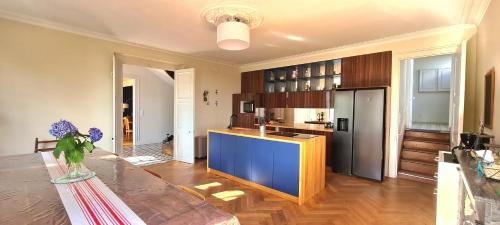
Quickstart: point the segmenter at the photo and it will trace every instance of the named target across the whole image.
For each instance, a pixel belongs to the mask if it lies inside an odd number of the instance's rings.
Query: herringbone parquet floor
[[[236,215],[242,225],[302,224],[307,225],[325,224],[344,225],[390,225],[394,224],[403,225],[426,225],[435,224],[435,198],[433,194],[434,185],[407,180],[388,178],[382,183],[337,174],[330,172],[326,173],[326,186],[325,190],[301,206],[255,189],[217,176],[206,173],[206,160],[201,160],[192,165],[181,163],[175,161],[144,167],[157,173],[170,183],[183,185],[189,187],[206,196],[208,202],[223,210]],[[221,199],[211,195],[223,191],[242,191]],[[203,184],[222,184],[202,190],[194,187]],[[241,192],[245,194],[237,196]]]

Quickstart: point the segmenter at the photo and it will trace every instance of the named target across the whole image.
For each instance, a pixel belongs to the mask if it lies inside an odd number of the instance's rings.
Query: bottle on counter
[[[265,119],[264,117],[260,117],[258,118],[259,126],[259,130],[261,135],[265,134],[266,128],[266,124]]]

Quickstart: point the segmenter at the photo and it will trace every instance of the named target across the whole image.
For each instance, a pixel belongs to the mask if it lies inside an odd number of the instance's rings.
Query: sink
[[[290,132],[278,131],[276,132],[272,132],[268,134],[272,135],[281,136],[290,137],[294,137],[300,134]]]
[[[282,136],[286,137],[290,137],[302,139],[307,139],[312,138],[317,136],[315,135],[306,134],[296,133],[281,131],[277,131],[279,132],[272,132],[267,134],[271,135]]]
[[[327,122],[323,121],[304,121],[304,123],[309,124],[324,124]]]

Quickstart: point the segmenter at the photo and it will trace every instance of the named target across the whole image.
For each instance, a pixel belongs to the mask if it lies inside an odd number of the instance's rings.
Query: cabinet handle
[[[438,179],[438,172],[435,172],[433,177],[437,179]]]
[[[434,188],[434,190],[433,194],[436,195],[437,195],[438,191],[437,188]]]
[[[436,162],[439,162],[439,156],[438,156],[434,158],[435,163]]]

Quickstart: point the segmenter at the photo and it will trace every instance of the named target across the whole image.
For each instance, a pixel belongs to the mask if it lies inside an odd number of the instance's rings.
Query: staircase
[[[449,132],[412,130],[406,130],[405,132],[402,150],[400,156],[400,160],[398,176],[400,178],[409,179],[429,183],[436,183],[434,176],[437,171],[437,163],[435,160],[440,150],[450,151],[450,136]]]

